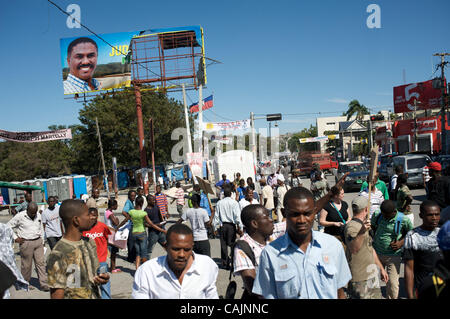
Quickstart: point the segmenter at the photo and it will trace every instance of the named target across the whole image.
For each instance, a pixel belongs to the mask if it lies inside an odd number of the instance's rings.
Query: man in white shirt
[[[30,282],[32,270],[32,261],[34,260],[40,284],[41,291],[49,291],[47,283],[47,276],[44,255],[44,234],[41,214],[37,214],[38,207],[35,202],[30,202],[28,205],[27,210],[16,214],[7,224],[12,228],[13,232],[14,241],[20,244],[21,268],[21,272],[24,278],[28,282]]]
[[[369,219],[371,218],[374,213],[380,210],[380,206],[384,201],[384,196],[382,192],[376,187],[372,185],[372,192],[370,198],[370,200],[371,204],[369,214]],[[368,188],[367,188],[360,192],[360,196],[362,196],[368,199],[369,197],[369,192]]]
[[[239,203],[239,204],[241,211],[247,206],[253,204],[259,204],[258,199],[257,201],[254,197],[254,191],[251,187],[247,187],[245,191],[245,197],[240,200]]]
[[[231,197],[232,192],[229,184],[224,185],[224,194],[225,198],[217,202],[215,214],[214,213],[213,225],[215,230],[220,229],[220,237],[221,253],[222,267],[229,270],[231,261],[228,252],[228,247],[231,247],[234,243],[236,239],[236,233],[243,235],[240,217],[241,210],[238,202]]]
[[[204,255],[196,254],[192,251],[194,243],[193,232],[187,225],[181,224],[175,224],[168,229],[167,236],[167,255],[161,256],[150,260],[139,267],[135,273],[132,291],[132,298],[137,299],[218,299],[216,283],[218,272],[218,268],[215,262],[209,257]]]
[[[42,214],[42,221],[47,241],[51,250],[53,250],[53,248],[63,235],[62,228],[63,230],[62,221],[59,215],[59,206],[56,205],[56,200],[54,196],[48,196],[48,202],[49,206]]]
[[[178,221],[178,223],[189,220],[191,226],[193,231],[194,240],[194,244],[193,251],[197,254],[207,255],[207,256],[211,257],[210,246],[209,239],[208,238],[207,227],[210,220],[207,211],[199,206],[201,198],[199,194],[192,194],[191,201],[193,205],[193,208],[189,208],[183,213],[181,217]]]

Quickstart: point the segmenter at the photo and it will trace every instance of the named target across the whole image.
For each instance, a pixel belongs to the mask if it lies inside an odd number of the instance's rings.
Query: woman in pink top
[[[114,199],[109,199],[108,203],[108,207],[106,211],[105,212],[104,219],[105,217],[105,223],[108,227],[113,228],[118,225],[119,225],[119,221],[118,218],[114,215],[113,211],[117,209],[118,208],[118,204],[116,200]],[[116,268],[116,257],[119,250],[118,248],[109,244],[108,245],[108,249],[109,249],[111,254],[110,258],[111,262],[111,266],[110,268],[112,273],[122,272],[120,268]]]

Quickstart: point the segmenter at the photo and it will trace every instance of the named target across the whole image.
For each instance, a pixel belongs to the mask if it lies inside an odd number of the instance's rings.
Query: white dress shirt
[[[18,237],[23,238],[29,240],[35,239],[41,237],[43,240],[44,233],[41,214],[37,213],[33,221],[28,215],[26,211],[18,212],[7,224],[13,229],[13,236],[15,241]]]
[[[218,273],[218,267],[214,261],[208,256],[193,253],[194,259],[193,263],[184,276],[181,285],[178,279],[168,265],[166,255],[151,259],[140,266],[135,273],[132,291],[132,299],[218,299],[216,284]]]
[[[220,225],[220,227],[225,223],[232,223],[236,225],[242,230],[242,223],[240,218],[241,210],[238,202],[234,199],[232,199],[236,197],[226,197],[223,199],[218,201],[216,206],[216,210],[213,221],[214,228],[217,229]]]

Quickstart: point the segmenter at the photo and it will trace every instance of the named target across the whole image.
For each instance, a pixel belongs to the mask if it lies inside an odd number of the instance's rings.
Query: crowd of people
[[[448,298],[450,226],[447,210],[450,205],[450,178],[442,175],[439,163],[432,162],[424,171],[430,178],[424,176],[427,198],[420,205],[421,226],[415,228],[411,206],[413,199],[401,167],[395,168],[395,173],[388,186],[376,178],[370,185],[364,182],[358,195],[348,204],[344,199],[344,176],[331,188],[323,173],[316,167],[311,174],[310,189],[304,188],[297,172],[281,167],[276,173],[266,176],[259,174],[254,182],[252,178],[242,179],[238,172],[230,182],[225,174],[215,185],[218,201],[213,205],[208,195],[196,183],[188,193],[177,182],[175,196],[177,220],[169,220],[169,200],[158,184],[155,194],[143,195],[143,189],[131,190],[123,207],[121,220],[116,216],[118,204],[116,199],[110,199],[102,221],[99,216],[97,189],[87,201],[72,199],[58,203],[54,197],[48,197],[48,209],[40,213],[35,202],[27,201],[26,209],[19,212],[6,224],[0,224],[0,264],[2,283],[0,297],[9,298],[8,288],[13,285],[18,289],[30,289],[31,268],[34,260],[41,290],[48,291],[53,299],[70,298],[111,299],[110,275],[123,271],[115,264],[119,247],[128,249],[127,259],[136,268],[131,297],[138,299],[219,298],[216,284],[219,268],[230,271],[230,283],[224,298],[235,298],[234,276],[241,276],[244,287],[243,299],[275,298],[326,299],[382,299],[380,280],[386,283],[385,297],[393,300],[399,298],[400,264],[404,264],[405,291],[408,298]],[[210,239],[218,237],[220,242],[220,265],[212,259]],[[19,243],[21,270],[16,267],[12,242]],[[164,248],[167,254],[155,258],[151,256],[156,242]],[[51,251],[45,261],[45,239]],[[126,236],[119,246],[118,234]]]

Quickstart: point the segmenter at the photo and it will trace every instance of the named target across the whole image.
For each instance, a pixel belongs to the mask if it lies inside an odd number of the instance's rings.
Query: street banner
[[[193,176],[203,176],[203,162],[202,153],[186,153],[187,159],[188,164]]]
[[[209,96],[203,100],[203,104],[202,109],[203,111],[209,109],[213,107],[213,95],[211,95]],[[189,112],[191,113],[195,113],[199,111],[199,107],[198,102],[194,103],[189,106]]]
[[[8,131],[0,130],[0,139],[9,140],[9,141],[29,143],[37,142],[41,142],[55,140],[68,139],[72,139],[71,129],[61,129],[63,130],[58,130],[38,132],[12,132]]]
[[[205,131],[212,131],[233,130],[243,130],[250,129],[250,121],[251,120],[247,119],[245,120],[229,122],[216,122],[212,123],[210,122],[206,122],[202,123],[202,130]]]
[[[125,32],[105,34],[98,35],[105,41],[96,36],[73,37],[60,39],[61,60],[64,95],[71,94],[100,91],[131,86],[131,66],[126,57],[132,37],[139,35],[139,31]]]
[[[433,79],[428,81],[415,83],[399,86],[393,88],[394,110],[395,113],[411,112],[415,110],[414,102],[417,101],[417,110],[422,110],[436,108],[440,108],[441,89],[437,88],[433,88]]]
[[[328,136],[317,136],[319,137],[304,138],[300,138],[299,141],[301,143],[317,142],[324,141],[328,141]]]

